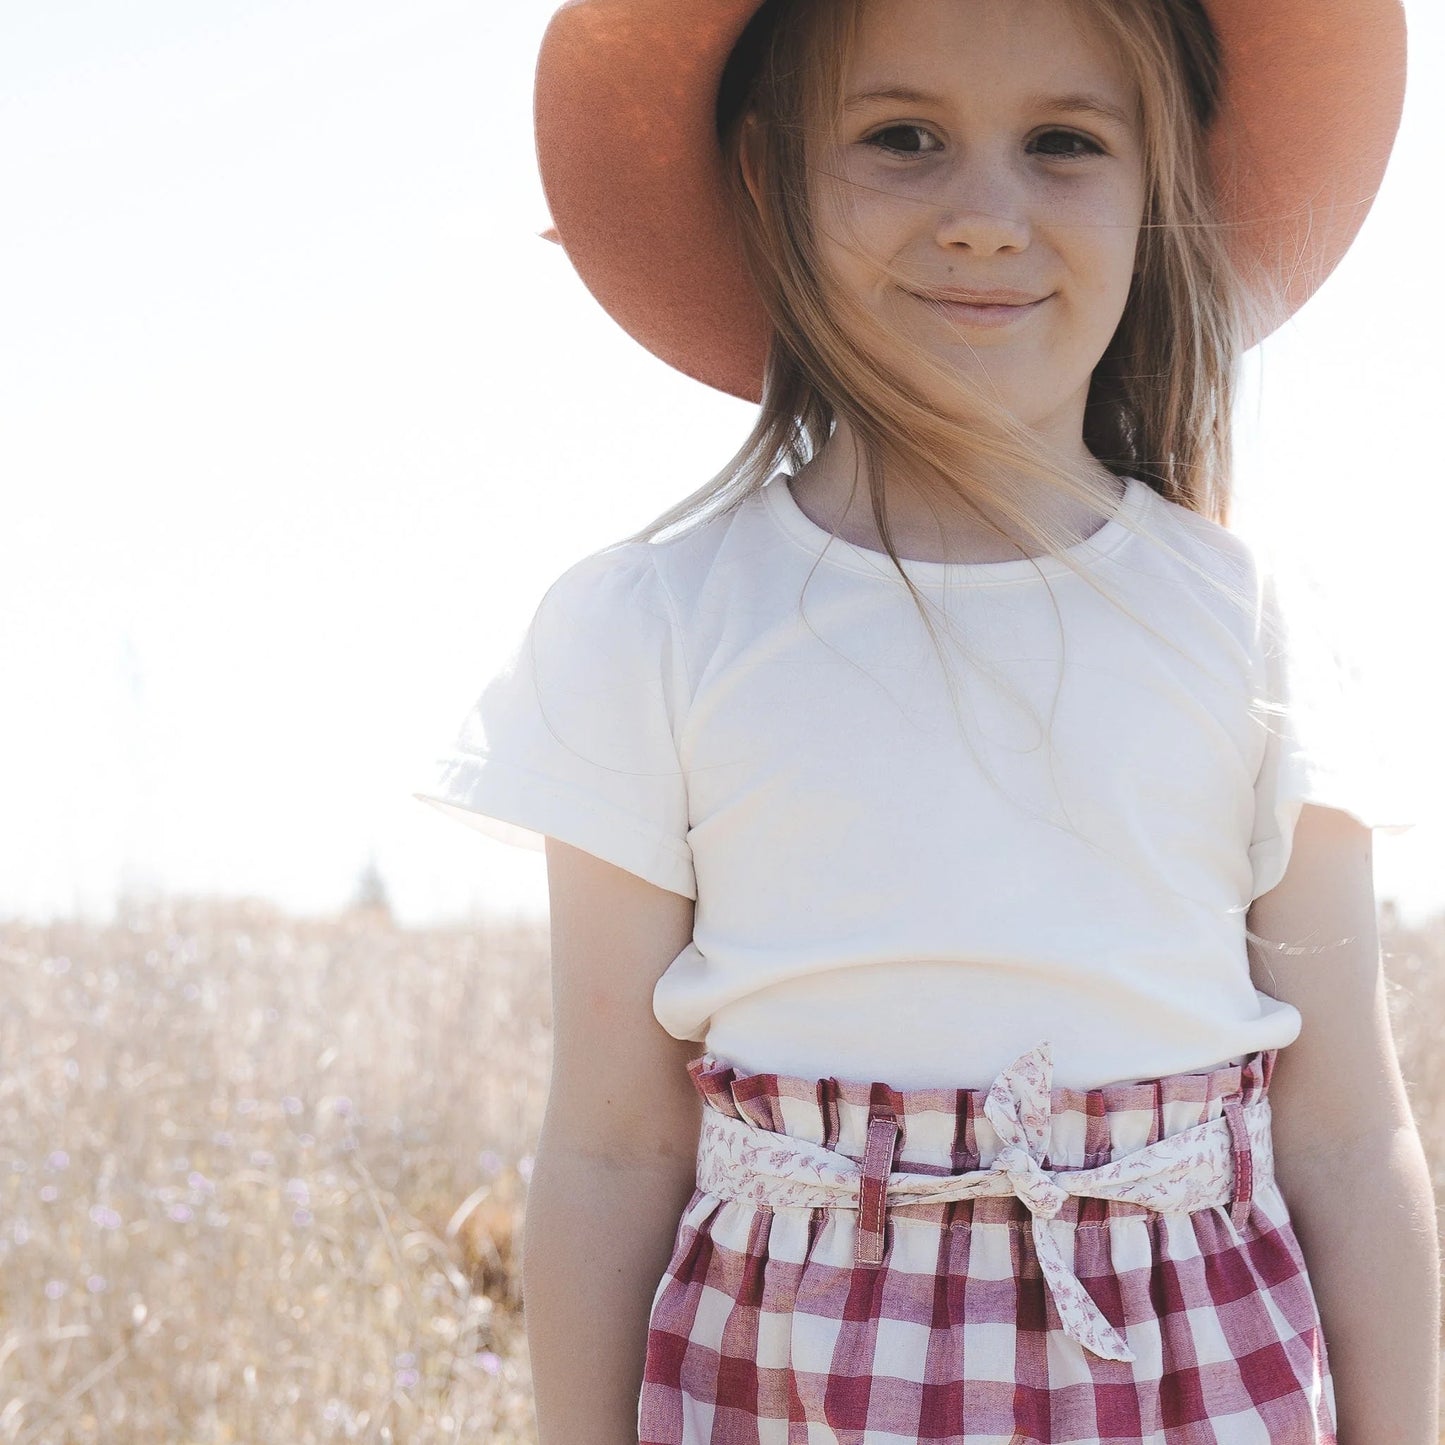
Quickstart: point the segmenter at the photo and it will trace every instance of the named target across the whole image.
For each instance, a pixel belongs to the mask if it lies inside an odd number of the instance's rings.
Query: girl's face
[[[1146,194],[1136,88],[1101,38],[1062,0],[865,0],[855,53],[844,77],[839,134],[814,157],[811,201],[823,260],[840,285],[880,319],[893,324],[952,371],[970,376],[1021,421],[1077,452],[1091,373],[1116,329],[1130,290]],[[984,299],[983,303],[938,299],[950,292]]]

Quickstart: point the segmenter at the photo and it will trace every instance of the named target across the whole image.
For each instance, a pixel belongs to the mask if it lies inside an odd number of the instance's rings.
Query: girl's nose
[[[964,246],[979,253],[992,253],[1000,251],[1022,251],[1029,244],[1031,229],[1027,221],[1021,216],[965,207],[961,205],[939,206],[935,231],[938,243],[946,247]]]
[[[946,247],[964,246],[986,254],[1006,250],[1021,251],[1030,243],[1031,230],[1021,199],[1000,176],[975,175],[969,177],[957,176],[948,189],[937,196],[935,232],[938,243]]]

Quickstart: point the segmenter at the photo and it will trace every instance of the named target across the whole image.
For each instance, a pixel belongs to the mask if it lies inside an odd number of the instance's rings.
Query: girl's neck
[[[949,495],[934,498],[926,489],[911,482],[896,485],[891,478],[885,482],[889,520],[895,550],[904,560],[971,564],[1013,560],[1036,551],[1033,541],[1020,539],[1016,545],[990,531],[977,518],[961,511]],[[794,500],[809,519],[853,545],[880,552],[886,551],[875,522],[864,468],[859,464],[856,490],[854,484],[856,452],[846,423],[839,421],[830,440],[789,483]],[[1096,507],[1058,496],[1050,485],[1029,478],[1025,485],[1036,515],[1048,518],[1067,532],[1066,545],[1085,539],[1104,525],[1122,499],[1125,484],[1090,456],[1085,468],[1099,484],[1101,497]],[[997,516],[991,518],[1007,535],[1015,535],[1007,522]]]

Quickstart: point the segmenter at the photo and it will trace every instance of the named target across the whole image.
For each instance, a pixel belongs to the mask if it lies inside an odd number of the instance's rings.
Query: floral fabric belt
[[[1052,1064],[1047,1040],[1022,1055],[1000,1073],[987,1092],[983,1110],[1001,1144],[989,1167],[952,1175],[890,1171],[899,1129],[896,1118],[872,1111],[862,1163],[839,1152],[706,1108],[699,1144],[696,1187],[703,1192],[772,1209],[819,1208],[859,1211],[855,1263],[868,1268],[882,1264],[886,1206],[928,1204],[1013,1193],[1028,1207],[1038,1260],[1067,1334],[1102,1358],[1131,1362],[1136,1356],[1106,1319],[1066,1261],[1052,1221],[1069,1195],[1133,1202],[1161,1213],[1189,1213],[1216,1205],[1230,1205],[1234,1227],[1243,1225],[1254,1190],[1273,1178],[1269,1100],[1263,1097],[1246,1106],[1237,1095],[1224,1099],[1222,1114],[1095,1168],[1046,1171],[1042,1166],[1050,1131]]]

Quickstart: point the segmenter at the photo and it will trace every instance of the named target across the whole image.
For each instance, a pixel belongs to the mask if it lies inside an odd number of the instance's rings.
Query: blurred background
[[[551,3],[441,0],[52,0],[0,9],[0,459],[6,496],[0,555],[0,1279],[0,1443],[531,1440],[515,1248],[551,1057],[543,856],[460,826],[412,796],[553,579],[576,559],[640,526],[716,472],[747,432],[753,409],[669,371],[606,317],[541,231],[550,221],[534,168],[531,69]],[[1445,1151],[1445,757],[1438,744],[1442,391],[1439,138],[1445,130],[1445,14],[1430,0],[1407,0],[1414,63],[1403,128],[1385,184],[1351,254],[1298,318],[1250,355],[1240,411],[1237,529],[1270,551],[1321,636],[1350,660],[1384,772],[1380,807],[1416,826],[1374,838],[1392,1016],[1417,1118],[1438,1178]]]

